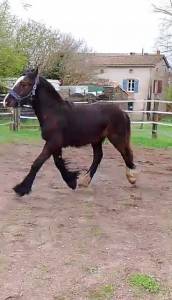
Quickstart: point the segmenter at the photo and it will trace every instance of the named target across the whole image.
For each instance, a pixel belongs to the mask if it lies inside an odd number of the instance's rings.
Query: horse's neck
[[[42,125],[43,121],[44,123],[46,118],[46,122],[51,121],[50,117],[48,116],[51,116],[56,113],[57,109],[56,109],[58,105],[60,106],[64,104],[65,102],[58,93],[50,96],[43,91],[40,91],[35,98],[32,106],[35,113],[39,121],[40,125]]]

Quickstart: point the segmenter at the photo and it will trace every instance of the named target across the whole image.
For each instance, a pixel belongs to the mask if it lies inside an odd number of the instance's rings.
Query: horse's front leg
[[[60,172],[62,176],[63,179],[70,188],[75,189],[77,185],[77,180],[79,173],[78,171],[72,171],[68,170],[64,159],[62,157],[62,151],[60,148],[60,150],[53,153],[54,162],[56,166]]]
[[[16,193],[20,196],[24,196],[25,194],[29,194],[31,191],[32,185],[36,176],[37,173],[46,160],[51,156],[51,152],[46,143],[41,153],[40,154],[33,163],[30,170],[28,174],[21,183],[17,185],[13,188]]]

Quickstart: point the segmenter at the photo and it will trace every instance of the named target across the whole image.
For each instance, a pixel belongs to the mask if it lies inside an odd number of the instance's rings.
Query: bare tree
[[[172,57],[172,0],[169,0],[162,4],[164,5],[160,7],[153,4],[154,12],[160,14],[161,17],[160,22],[161,20],[160,29],[160,34],[156,44],[162,52],[167,54],[167,56]]]
[[[54,30],[51,28],[47,28],[44,24],[31,20],[26,23],[21,22],[18,26],[16,30],[16,49],[20,49],[27,56],[28,62],[28,66],[32,66],[39,65],[41,71],[45,76],[53,78],[62,78],[65,84],[73,83],[78,83],[87,79],[90,77],[91,72],[89,72],[88,63],[86,65],[84,62],[84,58],[80,54],[90,51],[86,45],[84,41],[74,39],[71,34],[62,33],[58,30]]]
[[[83,40],[77,40],[70,34],[63,33],[58,30],[55,30],[46,26],[45,24],[31,20],[27,22],[20,20],[11,14],[8,0],[4,0],[0,5],[0,45],[1,43],[0,52],[0,77],[8,76],[12,76],[21,72],[26,67],[32,67],[39,66],[41,73],[50,78],[62,78],[65,84],[73,84],[80,83],[87,80],[91,77],[90,65],[86,53],[91,51]],[[24,2],[25,9],[29,9],[28,3]]]
[[[64,84],[75,84],[82,83],[87,81],[91,78],[93,73],[90,61],[88,59],[88,52],[92,52],[90,48],[89,50],[84,41],[80,40],[76,40],[69,34],[62,34],[59,42],[59,46],[58,50],[49,57],[49,61],[47,62],[46,69],[44,70],[48,77],[55,78],[59,78],[63,79]]]

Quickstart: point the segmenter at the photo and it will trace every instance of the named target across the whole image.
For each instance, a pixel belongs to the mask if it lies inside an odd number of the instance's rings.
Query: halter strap
[[[14,99],[18,101],[19,104],[22,100],[23,100],[27,98],[31,97],[32,100],[32,96],[35,96],[37,86],[39,82],[39,76],[38,74],[35,80],[35,82],[33,86],[31,91],[25,96],[22,97],[19,95],[12,89],[9,90],[9,95],[11,95]]]

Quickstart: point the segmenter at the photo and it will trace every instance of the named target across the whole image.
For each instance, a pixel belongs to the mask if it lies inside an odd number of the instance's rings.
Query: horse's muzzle
[[[18,106],[18,101],[17,103],[16,99],[14,99],[11,95],[7,94],[4,99],[3,102],[3,106],[6,107],[10,107],[14,108]]]

